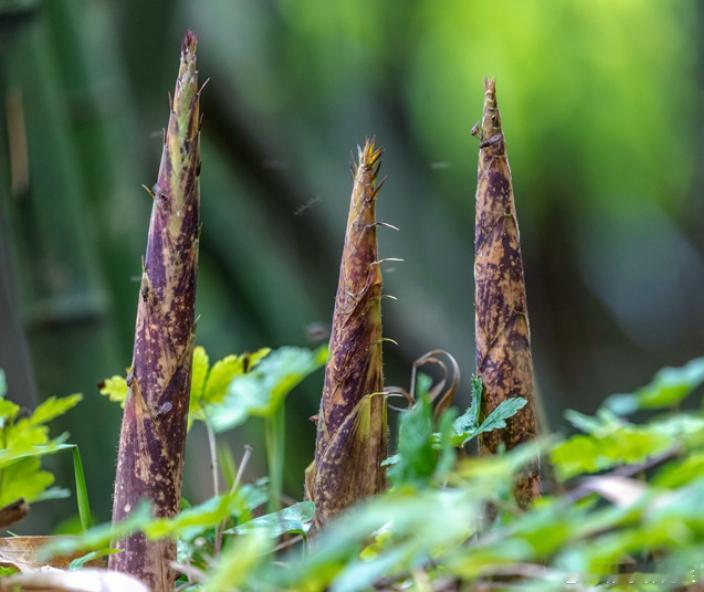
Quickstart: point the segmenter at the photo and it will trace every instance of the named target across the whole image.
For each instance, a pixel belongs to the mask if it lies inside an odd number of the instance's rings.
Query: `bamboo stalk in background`
[[[110,308],[119,340],[120,359],[127,360],[132,345],[134,314],[132,296],[135,285],[131,279],[139,276],[139,256],[144,247],[144,236],[141,225],[149,205],[143,193],[135,190],[134,180],[143,178],[138,166],[147,162],[137,130],[136,116],[113,30],[115,25],[111,10],[105,3],[80,0],[53,0],[42,4],[51,39],[51,54],[60,58],[56,60],[67,122],[68,138],[74,147],[80,164],[79,170],[86,200],[86,212],[92,220],[92,225],[100,230],[95,236],[101,263],[101,271],[110,295]]]
[[[122,365],[114,348],[116,340],[109,303],[94,249],[96,226],[90,218],[87,199],[80,181],[80,161],[72,143],[58,61],[66,58],[53,49],[44,3],[23,2],[0,4],[0,92],[3,110],[0,120],[0,204],[3,227],[0,231],[7,253],[16,310],[25,333],[40,397],[77,391],[94,392],[96,383]],[[119,412],[96,397],[86,396],[82,404],[84,416],[101,417],[100,422],[86,422],[69,415],[58,420],[57,429],[71,431],[72,439],[80,445],[86,465],[91,467],[90,491],[96,513],[105,518],[109,515],[114,466],[105,460],[105,451],[115,446]],[[50,507],[35,506],[32,519],[47,524],[74,511],[73,501],[57,501]],[[54,460],[62,467],[56,481],[65,482],[73,475],[71,455],[61,455]]]
[[[380,464],[386,457],[387,443],[386,403],[383,392],[381,301],[382,278],[377,251],[375,204],[380,185],[377,180],[381,159],[381,150],[376,148],[373,140],[367,140],[354,170],[354,180],[332,324],[329,359],[326,366],[324,384],[318,421],[315,460],[306,477],[306,492],[316,505],[316,527],[320,527],[334,515],[360,498],[380,492],[385,486],[385,473]]]
[[[179,73],[173,97],[157,183],[154,188],[154,198],[138,304],[132,368],[128,377],[129,395],[125,406],[119,448],[113,511],[113,521],[124,520],[142,497],[151,500],[157,517],[174,516],[179,510],[191,374],[196,286],[200,200],[199,181],[200,166],[199,133],[200,127],[198,75],[196,67],[196,37],[189,31],[183,40]],[[142,533],[120,540],[116,545],[121,553],[110,556],[109,567],[139,577],[154,591],[172,590],[175,576],[168,564],[176,558],[175,542],[170,540],[148,541]]]
[[[482,122],[479,130],[480,146],[476,200],[475,245],[474,275],[475,279],[475,328],[477,373],[483,381],[482,418],[510,396],[526,397],[528,403],[519,413],[509,420],[507,428],[482,435],[480,446],[494,454],[503,444],[508,450],[535,437],[537,429],[534,396],[534,377],[523,265],[511,176],[493,79],[486,79]],[[517,501],[524,508],[539,493],[539,478],[537,467],[531,467],[517,482],[515,490]]]

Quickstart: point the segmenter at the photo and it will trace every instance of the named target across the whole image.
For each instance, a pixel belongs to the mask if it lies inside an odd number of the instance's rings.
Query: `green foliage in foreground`
[[[6,399],[6,385],[4,375],[0,370],[0,508],[21,498],[28,502],[35,502],[70,495],[66,489],[50,488],[54,481],[53,474],[41,468],[41,456],[75,448],[65,443],[69,434],[63,434],[55,438],[50,437],[47,423],[67,412],[78,404],[82,398],[82,394],[75,394],[62,398],[50,397],[41,404],[30,414],[23,414],[20,406]],[[76,450],[73,455],[77,470],[80,466],[80,457]],[[84,503],[82,514],[89,513],[87,498],[80,500]],[[78,483],[82,479],[77,472],[77,486],[85,492],[84,483]],[[90,521],[87,515],[84,524]]]
[[[137,507],[125,523],[94,527],[78,538],[61,540],[43,551],[46,557],[57,553],[84,552],[74,567],[96,556],[112,553],[111,540],[141,529],[149,538],[174,537],[178,542],[179,564],[189,566],[179,580],[185,590],[319,591],[348,592],[367,590],[472,590],[489,581],[515,589],[542,590],[626,589],[617,582],[657,582],[648,589],[667,590],[694,581],[704,544],[704,417],[699,409],[685,413],[671,408],[696,390],[704,380],[698,359],[684,367],[661,370],[651,384],[630,395],[611,396],[593,417],[571,411],[566,417],[581,432],[569,438],[547,437],[500,455],[471,457],[462,448],[480,433],[500,428],[524,404],[522,398],[511,399],[480,423],[478,413],[483,386],[473,378],[472,405],[459,417],[450,409],[434,422],[427,378],[419,378],[417,403],[402,414],[395,454],[387,461],[391,487],[385,494],[362,501],[308,541],[314,506],[306,500],[272,513],[261,511],[271,492],[266,480],[242,485],[231,478],[227,492],[185,509],[173,519],[154,519],[148,503]],[[260,390],[251,388],[251,397],[269,400],[276,384],[296,385],[294,378],[281,383],[282,367],[314,369],[318,364],[303,364],[306,353],[273,356],[267,373],[266,357],[257,367]],[[517,506],[511,489],[516,474],[538,458],[543,465],[545,495],[524,512]],[[627,411],[650,415],[638,424]],[[626,563],[635,574],[617,576]]]

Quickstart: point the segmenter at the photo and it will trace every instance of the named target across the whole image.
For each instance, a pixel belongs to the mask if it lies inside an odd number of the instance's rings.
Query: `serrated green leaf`
[[[4,506],[15,501],[20,498],[24,498],[28,502],[32,502],[38,499],[44,490],[54,483],[54,477],[50,472],[41,470],[41,464],[39,458],[33,457],[20,460],[3,469],[2,474],[2,487],[0,491],[0,507]]]
[[[465,432],[469,433],[475,430],[479,424],[479,420],[482,396],[483,396],[483,384],[480,377],[476,375],[472,375],[471,380],[471,403],[467,410],[455,420],[454,430],[457,434],[461,434]]]
[[[35,425],[31,424],[28,418],[23,418],[5,427],[4,436],[6,448],[11,449],[15,449],[26,448],[37,445],[46,445],[49,441],[49,428],[43,424]]]
[[[566,480],[581,474],[587,474],[613,467],[619,464],[629,464],[641,462],[671,445],[672,439],[656,430],[632,426],[625,426],[602,436],[594,435],[578,435],[558,444],[552,449],[550,457],[559,479]]]
[[[224,531],[228,534],[245,534],[257,529],[263,529],[271,538],[275,539],[282,535],[287,533],[296,534],[306,534],[310,528],[315,509],[315,504],[311,501],[304,501],[292,505],[274,513],[266,514],[243,523],[235,528]]]
[[[512,397],[500,403],[485,419],[480,425],[477,431],[478,434],[505,428],[507,420],[512,417],[527,404],[527,400],[521,397]]]
[[[196,346],[193,351],[188,423],[189,430],[195,420],[206,421],[206,406],[221,404],[227,393],[227,389],[234,378],[248,372],[258,364],[270,352],[270,348],[262,348],[253,353],[247,353],[239,355],[230,355],[217,362],[211,368],[209,356],[203,346]],[[125,376],[115,375],[104,380],[99,387],[99,393],[107,397],[112,401],[120,403],[123,408],[128,394],[128,388]]]
[[[54,477],[50,472],[42,470],[40,456],[49,455],[71,447],[63,443],[67,439],[68,433],[50,441],[49,430],[45,424],[68,411],[80,402],[82,395],[76,394],[65,397],[51,397],[39,405],[30,416],[17,420],[19,406],[0,398],[0,433],[3,446],[0,450],[0,507],[22,498],[28,502],[36,502],[65,497],[70,493],[66,490],[58,488],[48,489],[54,481]]]
[[[47,423],[55,418],[64,414],[69,410],[76,406],[83,398],[83,394],[78,393],[63,397],[51,397],[42,402],[35,410],[29,418],[29,425],[42,425]]]
[[[30,443],[21,442],[8,448],[0,449],[0,469],[3,470],[16,461],[24,458],[44,456],[44,455],[53,454],[62,450],[70,449],[73,445],[63,444],[68,437],[67,432],[51,441],[45,445],[33,445]]]
[[[232,428],[242,423],[250,416],[267,417],[271,416],[278,410],[287,394],[291,391],[307,377],[325,363],[327,348],[321,348],[315,351],[304,348],[284,347],[274,351],[264,358],[254,370],[249,373],[237,377],[231,382],[224,400],[220,404],[208,406],[208,417],[215,430],[219,432]]]
[[[20,406],[12,402],[5,399],[0,399],[0,430],[9,422],[15,419],[20,410]]]
[[[204,399],[205,404],[209,405],[213,405],[221,403],[225,397],[228,388],[234,378],[252,370],[271,352],[271,348],[263,348],[255,352],[244,354],[237,356],[231,355],[217,362],[212,368],[208,376]]]
[[[128,387],[125,377],[118,375],[113,375],[113,376],[104,380],[99,386],[99,391],[101,395],[107,396],[110,401],[117,402],[124,408],[124,406],[128,392]]]
[[[606,400],[605,406],[612,411],[620,415],[630,414],[640,409],[659,409],[677,405],[694,390],[704,383],[704,357],[695,359],[680,367],[670,367],[664,368],[657,373],[651,383],[639,389],[634,394],[619,394],[613,395]]]
[[[512,417],[527,404],[527,400],[521,397],[512,397],[501,402],[484,420],[479,426],[469,429],[462,429],[465,425],[469,426],[476,420],[474,416],[474,408],[478,403],[477,399],[464,415],[456,420],[454,426],[453,444],[459,447],[463,446],[471,440],[484,433],[505,428],[507,420]]]
[[[201,346],[194,349],[194,358],[193,362],[194,372],[190,396],[189,419],[189,428],[194,420],[205,421],[208,407],[222,403],[227,393],[228,388],[235,377],[240,376],[248,372],[258,364],[270,352],[270,348],[263,348],[253,353],[247,353],[239,355],[230,355],[218,361],[210,368],[209,359],[205,351]]]

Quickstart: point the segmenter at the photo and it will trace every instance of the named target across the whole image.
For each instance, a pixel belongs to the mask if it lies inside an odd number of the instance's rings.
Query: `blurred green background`
[[[385,268],[386,291],[399,299],[384,302],[385,334],[399,342],[386,348],[388,383],[407,385],[411,361],[433,347],[450,350],[463,367],[463,403],[473,365],[472,245],[477,141],[469,133],[481,110],[483,76],[496,74],[521,224],[537,378],[552,429],[561,429],[566,406],[590,412],[604,395],[644,384],[659,366],[679,363],[704,352],[704,207],[702,202],[704,149],[702,6],[694,0],[485,0],[343,0],[178,0],[1,0],[0,5],[0,216],[0,365],[7,373],[11,397],[29,407],[49,395],[83,391],[87,399],[56,429],[67,428],[83,454],[93,504],[100,520],[109,517],[120,409],[97,395],[96,383],[129,365],[140,267],[151,203],[140,185],[154,183],[182,35],[189,26],[199,35],[200,74],[211,79],[203,98],[202,238],[198,301],[198,338],[213,357],[270,346],[311,344],[330,322],[350,188],[350,150],[372,132],[385,148],[384,171],[389,177],[379,199],[379,219],[398,225],[402,232],[381,231],[380,254],[406,260]],[[323,375],[319,373],[288,399],[287,493],[301,496],[303,469],[312,457],[314,427],[306,418],[315,413]],[[189,438],[185,492],[196,501],[210,495],[205,435],[196,427]],[[260,424],[231,435],[237,457],[246,441],[256,448],[249,478],[264,474]],[[42,530],[74,513],[72,501],[44,503],[43,524],[29,522],[25,529]],[[60,485],[72,485],[68,459],[52,459]]]

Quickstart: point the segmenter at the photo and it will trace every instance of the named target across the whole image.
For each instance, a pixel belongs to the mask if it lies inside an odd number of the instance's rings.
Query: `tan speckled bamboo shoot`
[[[200,127],[198,73],[196,67],[196,37],[189,31],[183,40],[179,72],[173,97],[154,197],[138,303],[132,368],[128,376],[129,394],[125,405],[119,448],[112,521],[120,521],[127,517],[140,499],[150,500],[158,517],[174,516],[179,510],[191,373],[198,250],[199,214],[199,175],[200,171],[199,134]],[[136,576],[156,592],[174,589],[175,575],[168,564],[176,558],[175,542],[167,538],[150,542],[141,534],[136,534],[115,543],[121,552],[110,556],[109,567]]]
[[[324,385],[318,421],[315,460],[306,477],[308,495],[316,503],[316,527],[319,527],[340,511],[359,499],[382,491],[385,486],[385,471],[379,464],[386,458],[387,442],[386,404],[383,393],[381,304],[382,275],[377,257],[375,202],[380,186],[377,182],[382,150],[376,148],[373,140],[367,140],[354,170],[354,180],[332,324],[329,359],[326,366]]]
[[[507,422],[507,428],[483,434],[480,447],[495,454],[502,444],[509,449],[535,437],[537,429],[534,396],[534,379],[523,265],[511,175],[496,96],[494,80],[486,80],[482,122],[479,130],[480,146],[476,200],[475,251],[474,275],[475,279],[475,328],[477,373],[483,381],[482,419],[508,397],[519,396],[526,398],[529,403]],[[515,491],[518,503],[524,508],[539,492],[539,477],[536,467],[531,467],[517,481]]]

